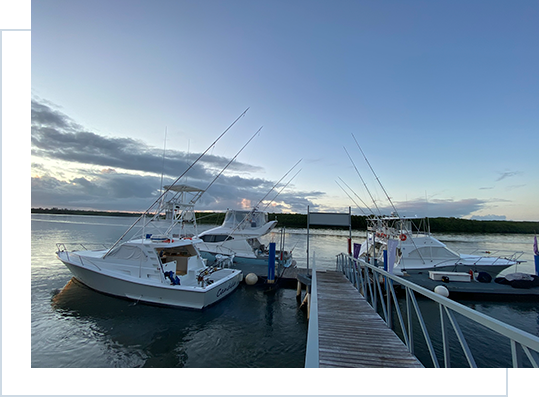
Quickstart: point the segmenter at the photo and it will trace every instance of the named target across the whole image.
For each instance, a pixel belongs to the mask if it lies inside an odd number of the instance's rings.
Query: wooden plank
[[[395,367],[399,368],[408,367],[423,367],[416,357],[409,352],[404,344],[379,316],[345,277],[339,272],[317,272],[319,339],[319,367],[355,367],[372,368]]]

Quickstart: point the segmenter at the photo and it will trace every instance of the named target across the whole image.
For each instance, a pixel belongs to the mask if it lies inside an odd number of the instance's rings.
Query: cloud
[[[413,213],[422,214],[426,216],[449,217],[455,217],[459,218],[470,214],[483,208],[488,202],[485,200],[474,198],[469,198],[467,199],[458,200],[448,199],[437,199],[426,201],[418,200],[414,202],[399,204],[398,208],[402,207],[403,211],[411,215]],[[402,212],[399,208],[399,214]]]
[[[34,99],[32,103],[32,172],[32,207],[87,209],[119,211],[145,211],[160,194],[163,157],[162,149],[153,148],[141,141],[129,138],[105,137],[89,131],[48,103]],[[228,170],[234,171],[237,175],[221,175],[197,203],[197,209],[218,211],[230,208],[241,208],[242,203],[251,202],[254,206],[267,196],[259,208],[264,208],[277,194],[282,184],[268,194],[276,182],[254,177],[247,177],[253,173],[259,173],[262,169],[256,166],[235,161]],[[323,192],[297,192],[289,185],[272,203],[268,210],[275,212],[305,212],[307,206],[317,207],[311,200],[324,196]],[[205,190],[217,173],[229,162],[228,158],[207,154],[188,174],[188,182],[180,181]],[[171,184],[200,154],[168,150],[166,156],[163,185]],[[59,169],[48,168],[46,161],[35,161],[39,158],[60,160],[68,163],[72,170],[68,178],[67,168]]]
[[[496,179],[496,182],[500,181],[504,179],[512,177],[520,174],[520,172],[518,171],[506,171],[502,173],[498,173],[501,175]]]
[[[431,199],[427,201],[423,198],[419,198],[415,200],[394,203],[398,213],[400,216],[413,217],[413,216],[424,217],[430,216],[435,217],[451,217],[460,218],[469,215],[474,212],[483,209],[490,204],[490,201],[473,198],[459,200],[447,199]],[[395,211],[390,205],[377,205],[382,215],[389,215]],[[362,214],[360,210],[356,209],[355,213]],[[371,211],[363,209],[366,213],[370,213]]]
[[[163,170],[163,154],[161,149],[151,147],[141,141],[130,138],[119,138],[102,136],[86,130],[66,115],[46,104],[32,99],[32,130],[31,139],[33,156],[98,166],[159,174],[175,176],[184,171],[193,163],[200,154],[171,150],[167,151]],[[211,180],[215,170],[221,170],[229,162],[228,158],[208,154],[203,157],[200,162],[194,166],[188,174],[192,177],[204,180]],[[235,161],[229,166],[229,171],[246,172],[260,172],[262,168]]]
[[[116,172],[88,172],[88,174],[68,181],[63,181],[50,176],[36,177],[32,178],[32,207],[86,209],[137,212],[146,210],[157,198],[160,193],[160,176],[147,175],[143,176]],[[230,185],[228,177],[218,179],[196,204],[197,210],[223,211],[229,208],[242,208],[243,203],[249,202],[253,205],[257,205],[266,195],[274,183],[261,179],[243,179],[236,177],[231,178],[235,183]],[[322,197],[324,192],[302,192],[286,190],[275,199],[276,192],[272,192],[260,205],[259,209],[264,209],[272,201],[267,210],[271,212],[304,212],[308,205],[317,207],[310,199]],[[193,185],[202,189],[206,188],[207,184],[197,183]],[[164,184],[172,183],[173,179],[165,179]]]
[[[507,192],[508,191],[512,191],[512,190],[521,188],[526,186],[526,184],[521,184],[517,185],[511,185],[506,187]]]
[[[478,216],[480,215],[475,215],[470,218],[470,219],[475,220],[505,220],[508,218],[504,215],[498,215],[488,214],[490,215]]]
[[[43,207],[47,208],[54,207],[62,208],[131,211],[143,211],[151,204],[150,200],[157,197],[156,177],[121,174],[105,174],[103,178],[79,177],[69,181],[63,181],[50,176],[31,178],[31,189],[32,207]]]

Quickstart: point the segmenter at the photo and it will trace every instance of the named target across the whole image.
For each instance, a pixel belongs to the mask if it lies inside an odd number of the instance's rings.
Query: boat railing
[[[84,250],[97,250],[108,249],[109,247],[102,243],[87,243],[72,242],[68,243],[57,243],[56,245],[58,251],[73,252],[82,248]]]
[[[77,257],[79,261],[82,265],[86,267],[86,262],[92,265],[101,271],[101,268],[88,258],[84,260],[81,256],[76,254],[76,250],[68,250],[66,243],[57,243],[57,252],[65,252],[68,260],[73,260],[70,257],[70,251],[76,257]],[[86,250],[87,250],[86,246],[82,243],[68,243],[72,246],[79,246]],[[103,244],[95,243],[95,245],[104,247],[106,249],[107,247]]]
[[[95,267],[100,271],[102,271],[102,269],[91,260],[87,258],[83,261],[83,258],[79,255],[77,255],[81,264],[85,267],[87,267],[86,263],[88,263],[94,266]]]
[[[389,273],[378,267],[344,253],[337,255],[337,269],[345,275],[365,298],[370,305],[378,312],[389,328],[396,330],[393,323],[394,315],[400,328],[400,337],[413,355],[415,346],[421,342],[414,338],[414,329],[419,327],[428,351],[433,367],[438,368],[442,365],[447,368],[451,366],[451,354],[463,354],[470,367],[477,367],[476,361],[477,351],[474,356],[468,340],[471,336],[478,345],[482,344],[480,338],[483,334],[476,332],[472,333],[468,324],[461,327],[458,322],[472,322],[488,329],[501,336],[509,342],[509,346],[496,346],[501,354],[510,354],[510,361],[513,367],[539,367],[539,338],[529,333],[467,307],[461,304],[395,275]],[[415,294],[438,303],[440,327],[438,328],[430,318],[428,327]],[[395,287],[398,285],[405,290],[405,298],[402,304],[405,311],[401,310]],[[429,329],[437,331],[436,339],[430,338]],[[455,336],[462,352],[450,344],[451,339],[455,345]],[[439,356],[444,358],[441,364]],[[449,335],[452,328],[453,334]]]
[[[519,258],[523,256],[526,253],[523,251],[519,251],[497,250],[492,250],[478,249],[471,252],[470,251],[470,255],[481,255],[481,257],[490,258],[505,259],[513,261],[518,262]],[[524,262],[523,260],[519,262]]]

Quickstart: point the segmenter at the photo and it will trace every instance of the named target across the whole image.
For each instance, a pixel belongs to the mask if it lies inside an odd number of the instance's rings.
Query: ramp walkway
[[[318,349],[318,354],[308,351],[307,356],[314,357],[318,356],[318,367],[322,368],[337,367],[353,367],[376,368],[396,367],[401,368],[422,368],[423,366],[415,356],[409,352],[406,346],[358,292],[340,271],[317,271],[316,276],[316,285],[313,289],[313,303],[317,300],[317,307],[313,306],[311,310],[317,310],[317,318],[313,323],[317,325],[317,330],[308,330],[317,332],[317,343],[308,343],[307,349]],[[310,359],[308,366],[317,366]]]

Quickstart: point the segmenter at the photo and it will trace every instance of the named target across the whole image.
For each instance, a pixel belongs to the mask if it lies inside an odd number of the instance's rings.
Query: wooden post
[[[301,300],[301,290],[302,288],[300,280],[297,280],[297,285],[296,300],[299,301]]]

